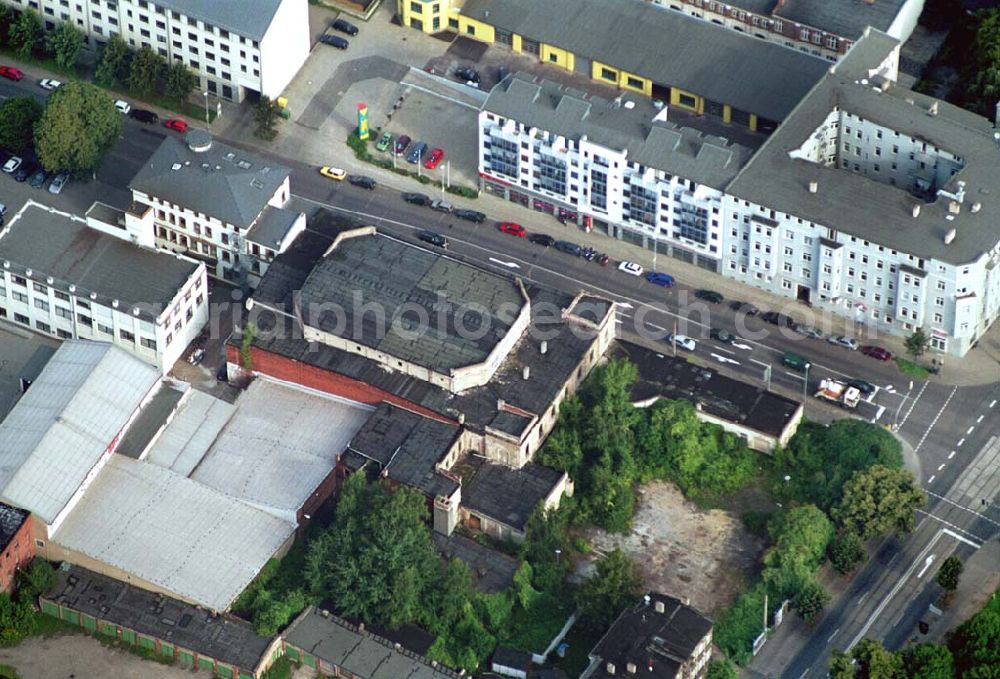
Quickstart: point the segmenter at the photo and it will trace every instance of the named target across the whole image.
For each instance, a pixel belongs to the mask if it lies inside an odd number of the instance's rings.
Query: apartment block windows
[[[607,173],[592,167],[591,172],[591,191],[590,202],[593,207],[606,211],[607,207]]]
[[[498,137],[491,137],[490,144],[490,168],[492,172],[514,178],[518,178],[519,159],[518,146],[516,142],[511,141]]]
[[[640,185],[634,183],[629,186],[629,203],[628,214],[630,219],[646,224],[651,226],[655,224],[657,202],[655,192],[645,188]]]

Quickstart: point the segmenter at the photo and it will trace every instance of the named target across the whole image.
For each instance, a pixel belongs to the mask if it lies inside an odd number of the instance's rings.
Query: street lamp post
[[[805,372],[803,383],[803,400],[804,402],[808,399],[808,394],[809,370],[812,364],[806,363]]]
[[[206,126],[210,126],[210,115],[208,99],[209,93],[207,90],[202,93],[205,99],[205,114]]]

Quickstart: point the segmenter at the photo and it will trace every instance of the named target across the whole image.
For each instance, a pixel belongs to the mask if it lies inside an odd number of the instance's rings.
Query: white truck
[[[815,397],[829,401],[840,405],[846,408],[853,409],[857,407],[861,399],[861,392],[857,388],[835,380],[828,379],[824,379],[820,382],[818,391],[815,393]]]

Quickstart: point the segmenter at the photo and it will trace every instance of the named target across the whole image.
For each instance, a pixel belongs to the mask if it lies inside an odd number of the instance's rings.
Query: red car
[[[12,67],[0,65],[0,76],[11,80],[18,81],[22,80],[24,76],[23,72],[19,69]]]
[[[435,169],[440,163],[443,158],[444,154],[443,150],[439,148],[434,148],[425,162],[425,167],[428,169]]]
[[[502,232],[523,238],[527,235],[527,233],[524,227],[517,223],[509,222],[501,222],[498,226],[499,230]]]
[[[860,347],[859,351],[863,354],[881,361],[888,361],[893,358],[891,352],[883,348],[872,345],[864,345]]]
[[[185,120],[181,119],[168,119],[164,122],[164,126],[168,128],[182,133],[187,132],[189,128],[188,124]]]

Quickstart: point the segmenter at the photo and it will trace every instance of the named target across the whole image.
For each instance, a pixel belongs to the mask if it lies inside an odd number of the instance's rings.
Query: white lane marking
[[[633,305],[627,302],[616,302],[616,305],[621,308],[628,309],[633,309],[634,307]]]
[[[741,365],[741,363],[731,358],[714,353],[709,354],[717,360],[722,363],[736,365]]]
[[[879,420],[886,411],[886,406],[878,406],[875,416],[871,420],[873,423]]]
[[[946,497],[931,491],[925,491],[930,495],[957,508],[975,515],[980,518],[999,527],[1000,527],[1000,523],[983,514],[963,505],[960,504]]]
[[[956,385],[932,421],[914,449],[914,453],[918,452],[929,434],[949,404],[957,390],[957,386]],[[922,389],[920,393],[924,393]]]
[[[663,327],[656,324],[650,323],[647,324],[647,326],[659,331],[663,332],[667,332],[667,329]]]
[[[967,539],[963,541],[978,548],[986,541],[981,537],[952,523],[927,512],[919,509],[915,511],[948,527],[952,531],[944,531],[948,534],[954,536],[956,532],[966,534],[979,542],[973,542]]]
[[[865,591],[865,593],[860,597],[859,597],[858,601],[859,605],[861,603],[867,598],[870,593],[870,591]]]
[[[916,577],[920,579],[931,565],[935,559],[935,555],[931,553],[925,560],[923,568],[919,571]]]
[[[956,447],[960,447],[964,444],[965,440],[965,438],[963,437],[957,442]]]
[[[995,398],[989,405],[988,407],[991,409],[996,405],[997,401]]]
[[[829,643],[836,637],[840,630],[840,628],[838,628],[827,638],[827,643]]]
[[[974,430],[975,428],[974,424],[973,426],[970,426],[967,430],[966,435],[970,435]]]
[[[952,450],[954,451],[951,451],[948,457],[949,461],[950,460],[956,455],[956,451]]]
[[[985,416],[984,415],[980,415],[976,421],[977,424],[982,423],[983,420]]]
[[[930,381],[925,382],[913,400],[903,419],[899,423],[899,427],[902,428],[905,424],[916,405],[922,396]]]
[[[514,262],[506,261],[498,259],[493,257],[489,257],[489,261],[508,268],[515,269],[520,269],[520,265]]]
[[[718,351],[724,352],[731,355],[736,355],[736,353],[728,349],[721,347],[715,347],[715,350]]]
[[[752,346],[746,344],[738,343],[733,343],[732,347],[733,346],[739,349],[750,351],[752,351]]]
[[[962,542],[970,545],[977,549],[981,547],[982,545],[963,537],[948,529],[943,529],[943,533],[944,533]]]
[[[617,318],[615,320],[617,324],[624,324],[625,320],[619,317],[615,317]]]
[[[936,477],[936,475],[932,475],[928,480],[927,483],[933,483]]]
[[[939,464],[938,471],[944,470],[942,469],[946,466],[945,463]]]

